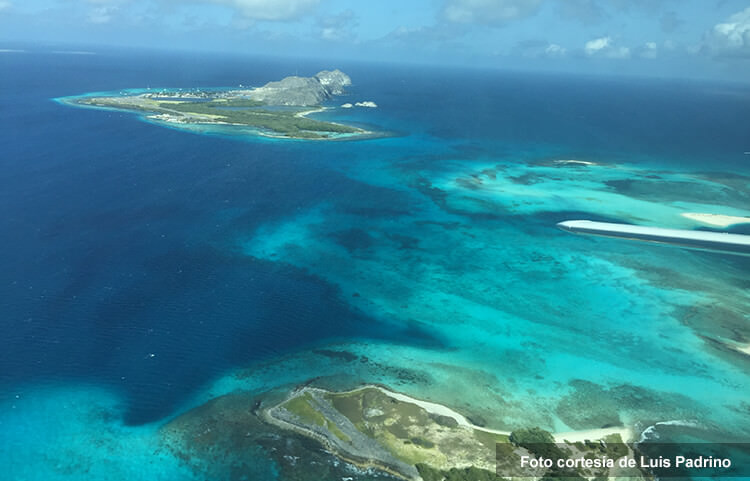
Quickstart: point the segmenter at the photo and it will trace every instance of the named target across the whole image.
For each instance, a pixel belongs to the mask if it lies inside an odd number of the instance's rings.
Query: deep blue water
[[[376,159],[388,158],[394,171],[441,170],[441,159],[464,165],[491,155],[507,160],[522,151],[595,159],[603,157],[636,165],[659,164],[699,171],[748,172],[750,92],[744,87],[664,81],[585,78],[486,71],[266,59],[112,51],[96,55],[0,54],[0,343],[0,402],[36,385],[83,382],[104,386],[123,395],[125,424],[136,425],[167,418],[203,385],[232,370],[338,340],[359,340],[448,350],[452,342],[417,319],[389,324],[348,302],[346,290],[312,269],[245,255],[236,240],[322,203],[333,203],[338,212],[367,219],[399,219],[427,209],[414,201],[413,187],[365,181]],[[377,100],[379,109],[338,114],[395,133],[395,138],[337,143],[290,142],[198,135],[154,126],[129,114],[70,108],[51,101],[55,97],[138,87],[208,87],[261,84],[296,72],[306,75],[337,66],[354,78],[352,100]],[[356,258],[375,243],[364,226],[348,225],[327,235]],[[561,207],[559,212],[538,214],[539,225],[566,217],[571,211]],[[502,218],[478,215],[477,222]],[[404,247],[415,239],[401,237]]]
[[[337,289],[307,272],[234,254],[225,244],[235,230],[251,231],[255,226],[330,197],[353,197],[364,206],[395,195],[387,189],[367,186],[315,164],[315,155],[300,146],[225,141],[156,128],[125,114],[100,113],[64,107],[51,101],[53,97],[82,91],[149,84],[187,85],[207,69],[188,58],[170,58],[170,66],[144,65],[140,56],[86,57],[32,54],[3,57],[2,103],[9,114],[2,117],[2,193],[1,264],[3,349],[0,355],[0,381],[7,386],[39,379],[51,380],[76,378],[105,383],[123,391],[128,401],[127,421],[137,423],[155,420],[167,414],[198,385],[234,366],[241,366],[330,338],[369,337],[405,342],[436,342],[427,332],[382,332],[361,312],[352,311],[340,300]],[[247,70],[222,74],[220,67],[213,77],[196,84],[223,85],[247,78]],[[262,61],[263,79],[279,75],[279,68]]]

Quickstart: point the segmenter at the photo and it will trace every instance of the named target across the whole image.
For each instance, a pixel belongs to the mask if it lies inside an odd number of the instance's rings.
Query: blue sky
[[[307,57],[352,58],[402,62],[481,66],[512,69],[698,78],[706,77],[747,82],[750,78],[750,0],[387,0],[369,1],[319,0],[0,0],[0,50],[13,48],[21,43],[84,45],[94,50],[108,46],[152,47]]]

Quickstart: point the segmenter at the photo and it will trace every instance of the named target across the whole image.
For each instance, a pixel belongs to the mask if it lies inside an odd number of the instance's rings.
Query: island
[[[279,81],[269,82],[261,87],[232,89],[225,88],[205,89],[131,89],[115,93],[107,92],[57,98],[58,102],[68,105],[126,111],[140,114],[145,120],[190,130],[212,128],[218,132],[235,133],[246,133],[276,138],[319,140],[337,140],[379,136],[375,132],[356,126],[336,122],[313,119],[308,115],[328,110],[322,103],[345,93],[344,88],[351,85],[351,78],[339,70],[319,72],[312,77],[289,76]]]
[[[264,446],[264,451],[275,459],[279,470],[289,475],[316,476],[327,479],[352,479],[351,472],[382,473],[388,478],[396,478],[406,481],[492,481],[520,477],[528,479],[606,479],[610,477],[630,477],[635,481],[651,479],[650,474],[638,468],[623,467],[619,460],[638,456],[630,444],[635,434],[625,425],[554,434],[537,427],[520,427],[511,431],[502,431],[476,425],[460,413],[444,405],[411,397],[380,385],[363,385],[347,391],[332,391],[306,384],[281,394],[247,394],[236,392],[215,399],[173,420],[162,429],[166,447],[189,465],[200,469],[206,461],[227,463],[233,479],[245,479],[247,445],[253,437]],[[584,462],[590,466],[556,467],[530,467],[524,464],[524,457]],[[320,453],[326,453],[340,460],[332,463],[324,461]],[[227,476],[217,470],[216,476]]]
[[[521,456],[535,457],[616,459],[633,454],[624,440],[632,437],[632,432],[623,426],[585,431],[553,434],[536,427],[507,431],[495,430],[474,425],[464,416],[446,406],[413,398],[377,385],[368,385],[344,392],[334,392],[307,386],[293,391],[283,402],[263,411],[265,421],[310,437],[320,442],[339,457],[356,465],[375,468],[406,480],[498,480],[510,477],[539,477],[581,479],[588,477],[626,476],[640,478],[642,474],[638,470],[602,469],[570,469],[562,473],[555,469],[524,467]]]

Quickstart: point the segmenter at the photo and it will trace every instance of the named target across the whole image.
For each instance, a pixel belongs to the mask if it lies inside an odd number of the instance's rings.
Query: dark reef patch
[[[507,176],[511,181],[517,184],[524,185],[532,185],[541,182],[545,181],[545,176],[537,174],[531,173],[527,173],[519,176]]]
[[[616,385],[609,388],[589,381],[577,379],[569,383],[572,389],[571,393],[563,397],[557,405],[556,413],[567,425],[574,429],[588,429],[611,425],[622,425],[621,414],[631,420],[651,420],[692,419],[705,415],[705,409],[696,402],[681,394],[668,392],[660,392],[627,384]]]
[[[389,219],[413,215],[411,211],[403,209],[375,206],[359,206],[355,207],[349,207],[342,209],[343,212],[348,214],[365,217],[374,217],[372,218],[380,217]]]
[[[407,250],[416,249],[419,247],[420,239],[414,237],[396,233],[387,233],[386,237],[399,245],[399,250]]]
[[[348,351],[342,351],[327,349],[318,349],[313,351],[315,353],[332,359],[341,360],[345,362],[352,362],[357,360],[360,357]]]
[[[606,185],[618,193],[629,197],[652,201],[672,201],[676,199],[700,203],[714,204],[725,202],[732,202],[737,196],[736,191],[725,186],[716,185],[712,186],[696,182],[668,181],[661,179],[617,179],[605,181]]]
[[[501,205],[481,199],[465,197],[462,199],[477,204],[477,210],[472,210],[462,209],[452,206],[447,192],[439,188],[433,186],[430,181],[420,176],[411,186],[421,193],[429,198],[442,210],[448,213],[462,216],[477,221],[488,220],[495,221],[503,219],[506,213],[504,209]],[[476,183],[476,180],[465,181],[471,183]]]
[[[706,336],[698,335],[717,357],[737,365],[746,370],[750,369],[750,357],[747,353],[741,352],[731,347],[726,343],[716,339]]]
[[[376,239],[365,230],[360,228],[352,228],[346,230],[336,231],[328,234],[328,237],[332,238],[337,244],[345,248],[348,252],[353,253],[360,250],[365,250],[373,246]]]

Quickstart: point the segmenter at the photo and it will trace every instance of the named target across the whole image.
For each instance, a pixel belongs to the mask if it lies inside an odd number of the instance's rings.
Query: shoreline
[[[734,348],[738,351],[749,356],[750,356],[750,343],[748,343],[743,345],[741,344],[736,345]]]
[[[733,216],[720,214],[700,213],[680,213],[681,216],[694,221],[704,224],[717,227],[727,227],[738,224],[750,223],[750,217]]]
[[[389,135],[385,132],[373,131],[332,121],[325,121],[325,123],[335,126],[356,129],[353,133],[340,133],[332,131],[302,131],[320,135],[315,137],[287,135],[270,131],[265,131],[260,128],[247,124],[218,120],[222,116],[218,115],[187,113],[170,109],[163,112],[135,109],[111,105],[102,105],[84,102],[84,100],[100,96],[110,98],[124,98],[129,96],[121,92],[117,93],[109,92],[98,92],[52,98],[53,101],[59,104],[73,107],[115,111],[133,114],[146,121],[159,125],[190,131],[190,127],[211,126],[221,126],[253,129],[253,132],[246,132],[247,136],[283,140],[322,141],[335,141],[364,140],[385,137]],[[323,112],[333,108],[319,105],[296,113],[292,117],[312,120],[308,116],[312,114]],[[138,91],[140,89],[129,89],[125,92],[133,90]]]
[[[463,415],[444,405],[414,398],[404,394],[391,391],[383,386],[375,385],[367,385],[360,388],[346,392],[352,392],[369,387],[378,389],[385,394],[398,400],[411,403],[423,408],[429,413],[451,417],[456,420],[458,424],[472,429],[494,434],[510,436],[511,431],[497,430],[474,425]],[[623,426],[609,428],[596,428],[585,430],[577,430],[573,431],[552,433],[557,443],[562,443],[566,441],[573,443],[588,440],[596,440],[612,434],[619,434],[625,443],[635,440],[633,429]],[[750,350],[750,344],[746,347]]]
[[[314,391],[326,393],[332,392],[327,390],[306,386],[302,388],[293,390],[282,402],[266,409],[261,410],[260,417],[263,421],[284,430],[291,431],[305,437],[314,439],[320,442],[326,451],[345,462],[350,464],[359,469],[365,470],[372,469],[380,470],[394,477],[410,481],[414,481],[419,478],[413,478],[384,463],[380,463],[371,459],[366,459],[357,457],[339,448],[328,438],[312,430],[304,428],[286,420],[275,417],[272,412],[283,404],[309,391]],[[355,390],[349,392],[355,392]]]
[[[308,391],[313,391],[331,394],[351,394],[369,388],[377,389],[386,395],[400,401],[417,405],[429,413],[449,417],[455,420],[460,426],[493,434],[509,436],[512,431],[492,429],[472,424],[465,416],[445,405],[423,400],[401,393],[395,392],[381,385],[373,384],[368,384],[346,391],[329,391],[324,389],[306,386],[294,391],[286,398],[284,402],[301,395]],[[551,433],[557,442],[562,443],[566,441],[573,442],[588,440],[596,440],[612,434],[620,434],[624,443],[631,442],[636,440],[635,434],[632,428],[625,426],[615,426],[607,428],[597,428]],[[750,350],[750,343],[746,348]]]
[[[477,426],[471,423],[466,417],[447,406],[440,404],[411,397],[405,394],[395,392],[379,385],[366,385],[344,393],[351,393],[368,388],[374,388],[379,390],[388,396],[400,401],[414,404],[422,408],[429,413],[453,418],[461,426],[494,434],[509,436],[511,431],[498,430]]]
[[[510,431],[497,430],[474,425],[465,416],[445,405],[415,398],[405,394],[396,392],[382,385],[374,384],[367,384],[345,391],[332,391],[307,385],[303,385],[291,390],[283,400],[263,409],[258,415],[263,421],[277,427],[320,442],[325,450],[341,460],[360,469],[377,469],[396,477],[409,481],[415,481],[420,479],[413,460],[401,457],[391,449],[390,444],[384,444],[376,434],[364,432],[359,427],[357,436],[363,435],[367,442],[363,446],[361,440],[352,444],[351,438],[344,439],[340,435],[348,430],[330,419],[325,409],[316,412],[323,413],[323,422],[300,418],[300,414],[288,410],[287,403],[299,398],[312,396],[312,399],[329,395],[344,396],[353,395],[366,390],[376,390],[392,400],[414,405],[424,410],[427,414],[450,418],[456,421],[455,429],[473,439],[480,433],[505,436],[505,439],[495,438],[494,443],[512,446],[517,446],[509,441]],[[630,445],[637,441],[632,428],[625,426],[610,427],[551,433],[555,443],[571,445],[577,443],[602,441],[605,437],[618,434],[623,443]],[[430,461],[416,461],[425,463],[432,469],[441,470],[465,467],[466,459],[459,457],[453,460],[464,459],[451,467],[442,466],[444,461],[439,461],[436,468]],[[473,460],[470,465],[482,470],[492,470],[482,463],[476,464]],[[375,454],[379,449],[386,449],[386,456]],[[371,443],[378,448],[369,447]],[[485,444],[483,449],[490,447]]]

